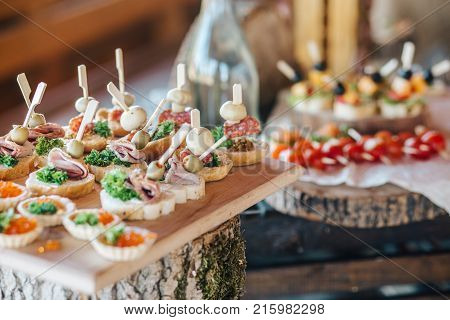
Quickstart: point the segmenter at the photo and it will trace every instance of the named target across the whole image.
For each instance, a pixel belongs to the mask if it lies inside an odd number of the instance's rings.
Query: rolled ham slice
[[[48,163],[56,168],[56,169],[67,172],[69,179],[78,180],[86,178],[88,175],[88,170],[83,164],[72,158],[62,150],[58,148],[54,148],[49,152],[48,157]]]
[[[134,190],[138,193],[141,199],[142,200],[148,203],[152,203],[157,202],[160,198],[161,192],[158,183],[154,181],[147,179],[144,172],[141,170],[137,169],[132,171],[129,177],[129,182],[132,186]]]
[[[145,160],[145,154],[141,151],[137,149],[133,143],[129,141],[124,139],[114,141],[110,142],[109,148],[113,151],[120,160],[131,163],[139,163]]]
[[[28,141],[27,141],[22,145],[20,145],[14,142],[9,139],[9,135],[4,137],[0,138],[0,154],[5,155],[9,155],[15,158],[19,158],[28,156],[32,154],[34,149],[33,144]]]
[[[175,156],[169,159],[170,169],[166,172],[165,182],[170,184],[183,185],[196,185],[201,183],[201,179],[198,175],[191,173],[185,170],[181,162]]]
[[[259,121],[253,117],[247,116],[238,123],[231,123],[226,121],[224,125],[224,134],[231,138],[255,134],[259,134],[261,130]]]
[[[32,142],[33,143],[40,137],[45,137],[51,139],[62,138],[65,136],[65,132],[63,128],[58,124],[54,123],[47,123],[38,126],[29,130],[29,136],[28,141]]]

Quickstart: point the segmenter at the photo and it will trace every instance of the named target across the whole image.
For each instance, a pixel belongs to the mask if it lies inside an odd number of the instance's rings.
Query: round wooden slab
[[[440,215],[447,214],[444,210],[435,205],[425,197],[419,194],[409,192],[396,186],[389,184],[379,187],[365,189],[349,187],[344,185],[334,186],[319,186],[312,183],[296,182],[268,197],[265,201],[277,210],[283,213],[312,220],[348,227],[361,228],[372,228],[391,227],[428,219],[432,219]]]
[[[6,267],[0,267],[0,300],[9,299],[133,299],[238,299],[243,293],[246,263],[244,242],[240,230],[240,217],[236,216],[223,224],[216,229],[203,235],[132,275],[112,285],[100,290],[96,295],[88,296],[48,281],[38,280],[24,273],[16,271]]]

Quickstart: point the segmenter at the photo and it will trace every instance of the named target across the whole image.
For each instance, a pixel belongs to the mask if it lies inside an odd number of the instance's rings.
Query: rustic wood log
[[[434,218],[447,213],[420,194],[412,193],[396,186],[389,184],[379,187],[363,189],[343,185],[335,186],[319,186],[311,183],[301,182],[296,182],[284,189],[268,197],[265,201],[277,210],[283,213],[316,221],[322,221],[330,224],[358,228],[372,228],[391,227]]]
[[[161,259],[136,273],[118,282],[99,291],[96,295],[88,296],[47,281],[37,280],[21,272],[17,272],[5,267],[0,267],[0,300],[7,299],[145,299],[239,299],[243,293],[246,263],[244,242],[240,230],[240,218],[238,216],[223,224],[216,229],[190,242]]]

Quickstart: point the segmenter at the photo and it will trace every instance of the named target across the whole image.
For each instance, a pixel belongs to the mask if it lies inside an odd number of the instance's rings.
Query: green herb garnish
[[[39,215],[52,215],[56,213],[57,212],[57,208],[53,203],[49,202],[42,202],[40,203],[36,201],[35,202],[31,202],[28,207],[28,209],[32,214]]]
[[[11,208],[4,212],[0,213],[0,233],[1,233],[6,229],[7,229],[10,223],[10,222],[13,218],[14,214],[14,210]]]
[[[175,128],[175,123],[172,121],[167,120],[165,121],[164,121],[159,124],[158,125],[157,129],[152,138],[152,141],[154,141],[165,137],[169,135]]]
[[[223,128],[222,126],[218,126],[211,130],[211,132],[216,142],[221,139],[224,135]],[[229,148],[233,145],[232,140],[228,139],[227,140],[223,142],[220,146],[221,147]]]
[[[94,133],[102,137],[106,138],[110,136],[111,136],[111,131],[108,125],[108,121],[104,120],[106,121],[99,121],[95,122],[93,132],[94,130]]]
[[[62,139],[51,139],[44,137],[39,137],[38,136],[37,141],[35,148],[36,152],[39,156],[47,155],[52,149],[57,148],[62,148],[64,147],[64,143]]]
[[[117,242],[119,238],[125,231],[125,227],[122,225],[118,225],[109,229],[104,233],[105,235],[105,239],[108,245],[116,245]]]
[[[125,166],[126,167],[130,167],[131,163],[123,161],[120,160],[113,151],[109,149],[105,149],[100,152],[96,150],[91,151],[84,159],[85,163],[92,165],[103,167],[106,167],[112,164]]]
[[[10,167],[9,168],[16,166],[19,161],[15,158],[9,155],[0,155],[0,164],[6,167]]]
[[[212,154],[212,161],[208,162],[210,163],[205,164],[206,167],[217,167],[221,166],[222,163],[221,162],[217,154],[213,153]]]
[[[113,170],[105,175],[101,182],[102,187],[105,189],[108,194],[114,198],[117,198],[123,201],[127,201],[133,199],[139,199],[139,196],[136,191],[126,186],[126,181],[128,176],[125,172],[118,170]]]
[[[85,212],[83,213],[79,213],[74,220],[74,222],[76,225],[80,225],[87,224],[90,226],[96,226],[99,222],[97,215],[94,214],[89,212]]]
[[[48,166],[36,172],[37,179],[45,183],[52,183],[56,184],[61,185],[67,180],[68,180],[68,176],[67,172],[59,170],[52,166]]]

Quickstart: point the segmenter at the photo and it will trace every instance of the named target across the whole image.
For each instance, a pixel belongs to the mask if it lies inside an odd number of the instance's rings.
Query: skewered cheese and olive
[[[66,151],[74,158],[79,158],[83,156],[84,152],[84,145],[82,141],[77,140],[73,139],[74,140],[70,140],[66,147]]]
[[[33,128],[38,127],[36,126],[42,125],[46,123],[46,120],[44,115],[39,113],[33,113],[30,118],[28,125],[28,127]]]
[[[20,125],[16,125],[10,132],[10,137],[12,141],[20,145],[22,145],[28,140],[29,134],[29,130],[26,128]]]
[[[147,115],[145,110],[142,107],[138,106],[133,106],[126,110],[124,111],[121,116],[120,121],[121,126],[127,131],[132,131],[140,128],[145,123]]]
[[[164,165],[162,165],[157,161],[152,161],[148,166],[146,174],[147,178],[152,179],[150,180],[158,181],[162,179],[164,175],[165,171],[165,169]]]

